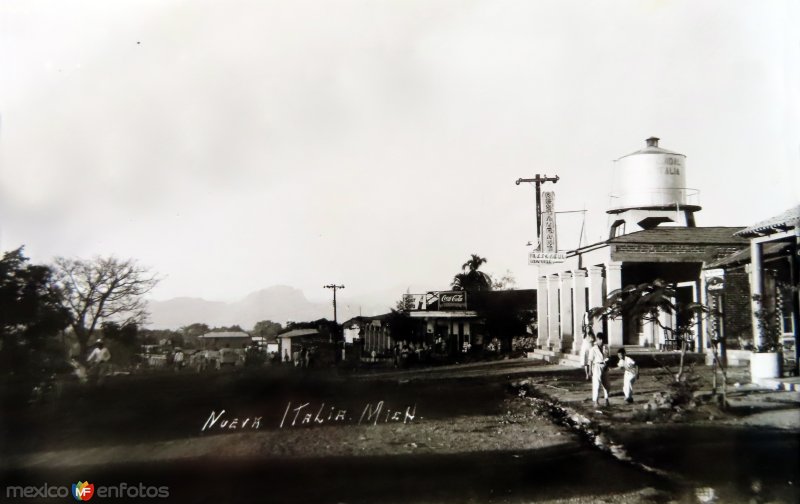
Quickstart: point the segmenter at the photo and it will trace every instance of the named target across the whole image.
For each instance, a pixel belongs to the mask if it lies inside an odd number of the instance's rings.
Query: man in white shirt
[[[604,333],[597,333],[596,338],[596,343],[589,352],[588,360],[592,373],[592,399],[595,404],[599,406],[599,392],[601,388],[603,389],[605,404],[607,407],[609,402],[607,375],[606,369],[608,360],[607,347],[606,348],[603,341]]]
[[[181,371],[184,365],[185,356],[180,347],[175,349],[173,357],[173,361],[176,373],[177,372]]]
[[[626,403],[633,403],[632,390],[632,385],[638,377],[639,372],[638,367],[633,359],[627,356],[624,348],[620,348],[617,353],[619,358],[618,367],[624,369],[623,386],[623,391]]]
[[[111,358],[109,350],[104,345],[102,340],[98,339],[95,344],[95,347],[92,351],[87,359],[87,363],[90,368],[90,376],[95,383],[100,384],[108,373],[110,358]]]

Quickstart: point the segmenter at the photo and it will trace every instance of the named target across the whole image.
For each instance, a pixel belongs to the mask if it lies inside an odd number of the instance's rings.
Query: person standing
[[[581,344],[580,350],[580,354],[581,363],[585,371],[585,379],[588,381],[592,376],[590,363],[589,362],[589,356],[590,352],[595,344],[595,336],[592,334],[587,334],[584,338]]]
[[[638,379],[639,371],[638,366],[633,359],[627,356],[624,348],[620,348],[617,353],[619,360],[618,367],[624,369],[623,386],[623,392],[626,403],[633,403],[632,388],[633,383]]]
[[[90,368],[90,372],[89,375],[92,382],[98,384],[98,385],[103,383],[109,371],[110,351],[105,346],[102,340],[98,339],[95,344],[95,347],[88,357],[87,362]]]
[[[609,400],[607,374],[608,355],[603,340],[603,333],[597,333],[595,344],[589,352],[589,364],[591,368],[592,376],[592,399],[595,404],[599,406],[599,393],[601,388],[603,389],[604,399],[604,405],[609,406]]]
[[[180,347],[176,347],[174,354],[173,359],[174,368],[176,372],[180,372],[184,365],[185,356],[183,352]]]

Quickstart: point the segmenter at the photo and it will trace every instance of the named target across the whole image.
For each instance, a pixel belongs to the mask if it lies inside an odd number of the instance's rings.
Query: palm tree
[[[479,271],[480,266],[486,263],[487,259],[483,258],[476,254],[471,254],[471,258],[462,265],[462,271],[454,276],[451,286],[454,290],[475,291],[487,291],[492,290],[492,281],[490,276],[484,272]]]

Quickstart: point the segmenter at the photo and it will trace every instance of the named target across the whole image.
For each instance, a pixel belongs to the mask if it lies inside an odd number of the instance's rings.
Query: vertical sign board
[[[542,236],[540,240],[541,251],[547,253],[557,253],[557,247],[556,226],[554,204],[555,195],[553,191],[542,192],[544,199],[544,208],[542,218]]]

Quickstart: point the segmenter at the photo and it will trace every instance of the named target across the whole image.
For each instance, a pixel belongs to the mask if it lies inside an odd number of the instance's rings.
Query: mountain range
[[[252,328],[257,321],[268,320],[284,324],[288,321],[309,321],[324,318],[332,319],[333,314],[332,303],[309,301],[301,289],[288,286],[273,286],[250,293],[239,301],[229,303],[189,297],[179,297],[167,300],[152,300],[148,301],[149,320],[148,327],[155,329],[175,329],[195,323],[204,323],[212,327],[238,325],[246,330]],[[407,289],[407,287],[389,289],[356,298],[349,298],[339,293],[337,306],[338,320],[342,322],[361,314],[366,316],[386,313]]]

